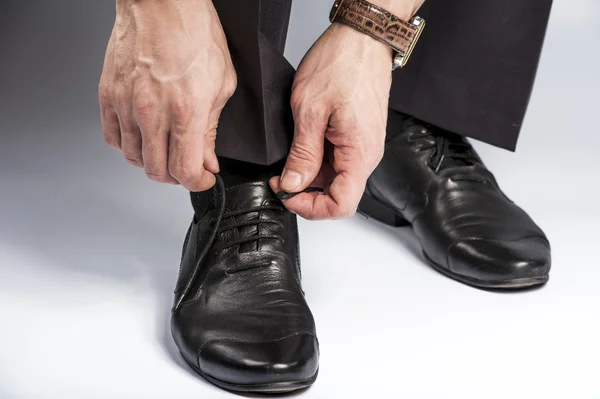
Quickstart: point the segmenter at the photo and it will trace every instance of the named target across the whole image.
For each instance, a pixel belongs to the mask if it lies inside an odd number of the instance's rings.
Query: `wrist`
[[[393,60],[394,50],[389,46],[347,25],[337,22],[333,22],[328,30],[332,30],[339,43],[348,43],[359,48],[360,49],[352,52],[356,55],[360,55],[375,62],[380,62],[389,67]]]
[[[425,21],[421,18],[416,17],[416,12],[425,0],[336,0],[330,14],[330,20],[343,25],[347,25],[374,40],[369,43],[376,47],[374,41],[388,47],[388,59],[392,59],[393,69],[405,66],[425,25]]]

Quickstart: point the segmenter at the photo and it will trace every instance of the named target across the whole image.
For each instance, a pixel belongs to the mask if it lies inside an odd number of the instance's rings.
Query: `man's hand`
[[[392,52],[390,48],[345,25],[333,24],[321,37],[303,59],[295,78],[291,101],[295,122],[295,134],[292,147],[281,178],[275,177],[270,181],[274,191],[300,192],[310,186],[325,187],[325,194],[303,193],[283,202],[289,210],[309,220],[342,218],[352,216],[355,212],[364,190],[368,178],[380,161],[383,154],[386,129],[389,95],[391,83]]]
[[[117,19],[109,42],[99,89],[102,124],[105,142],[122,152],[129,163],[144,168],[148,177],[156,181],[182,185],[190,191],[203,191],[213,186],[219,167],[214,151],[217,125],[222,109],[236,88],[236,75],[231,60],[223,30],[211,0],[171,0],[155,1],[117,0]]]

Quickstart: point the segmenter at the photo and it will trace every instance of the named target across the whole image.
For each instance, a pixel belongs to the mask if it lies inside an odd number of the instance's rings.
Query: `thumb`
[[[280,188],[284,191],[290,193],[302,191],[308,187],[317,176],[322,166],[324,150],[325,132],[327,127],[328,121],[325,117],[319,119],[315,118],[296,117],[295,122],[295,130],[293,142],[288,156],[286,164],[281,176]]]

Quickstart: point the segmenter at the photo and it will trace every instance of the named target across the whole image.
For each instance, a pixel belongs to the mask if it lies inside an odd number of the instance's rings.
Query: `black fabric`
[[[259,181],[268,181],[272,176],[279,175],[285,165],[285,159],[268,166],[250,163],[222,157],[219,157],[219,163],[221,171],[220,175],[223,180],[225,188],[233,187],[241,184]],[[216,208],[218,204],[215,203],[217,197],[215,194],[216,187],[212,189],[204,192],[194,192],[190,193],[195,215],[197,220],[202,218],[210,207]]]
[[[394,139],[403,132],[402,128],[406,122],[410,117],[400,112],[393,110],[389,110],[388,115],[388,120],[387,124],[388,128],[386,134],[386,140],[385,138],[386,145],[390,141]],[[388,127],[395,126],[399,128],[390,128]]]
[[[427,25],[411,59],[405,68],[395,72],[390,101],[390,107],[451,132],[480,140],[499,147],[511,150],[515,149],[533,86],[551,8],[553,0],[428,0],[418,13],[427,20]]]
[[[254,164],[226,158],[220,157],[219,161],[222,172],[221,173],[226,188],[241,184],[259,180],[267,180],[273,176],[278,175],[282,172],[285,162],[282,160],[269,166]]]
[[[289,103],[293,78],[295,70],[283,56],[284,45],[290,16],[291,0],[213,0],[214,4],[221,20],[238,77],[238,86],[236,92],[224,108],[219,124],[217,139],[217,155],[263,165],[271,164],[285,157],[291,144],[293,133],[293,119]]]
[[[419,12],[427,21],[426,29],[407,67],[395,72],[389,107],[461,136],[471,137],[510,150],[515,148],[533,85],[551,7],[552,0],[429,0]],[[225,108],[220,122],[217,143],[217,155],[259,164],[270,164],[286,157],[293,135],[293,120],[289,103],[294,70],[283,55],[292,0],[213,0],[224,28],[238,75],[238,89]]]

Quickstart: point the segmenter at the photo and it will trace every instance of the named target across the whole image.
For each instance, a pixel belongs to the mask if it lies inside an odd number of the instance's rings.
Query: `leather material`
[[[407,52],[417,32],[417,28],[412,24],[406,21],[400,19],[389,12],[365,0],[343,0],[341,4],[335,3],[330,18],[331,22],[337,22],[348,25],[391,47],[396,51],[402,54]]]
[[[212,231],[219,212],[218,193],[202,218],[191,225],[184,247],[172,319],[172,332],[176,343],[185,359],[202,374],[225,384],[236,384],[235,389],[252,391],[252,386],[274,384],[266,390],[274,389],[278,383],[291,383],[316,377],[319,352],[314,320],[306,302],[301,287],[301,280],[296,217],[286,210],[272,192],[265,180],[227,188],[225,192],[225,213],[214,242],[199,266],[196,278],[186,296],[183,288],[189,283],[194,269]]]
[[[199,367],[212,376],[220,376],[219,380],[233,381],[237,384],[247,385],[286,382],[293,380],[307,380],[314,376],[318,367],[317,355],[319,347],[313,334],[298,334],[275,340],[260,342],[213,341],[204,347],[199,358]],[[278,358],[273,358],[276,353]]]
[[[495,178],[465,139],[410,119],[400,123],[391,116],[388,126],[388,136],[394,137],[386,144],[385,156],[368,181],[365,196],[371,203],[370,209],[362,209],[366,214],[381,212],[386,209],[413,225],[415,234],[420,239],[426,258],[443,271],[464,282],[480,286],[510,287],[513,281],[516,286],[540,283],[547,280],[551,262],[550,245],[544,233],[525,212],[504,195]]]

